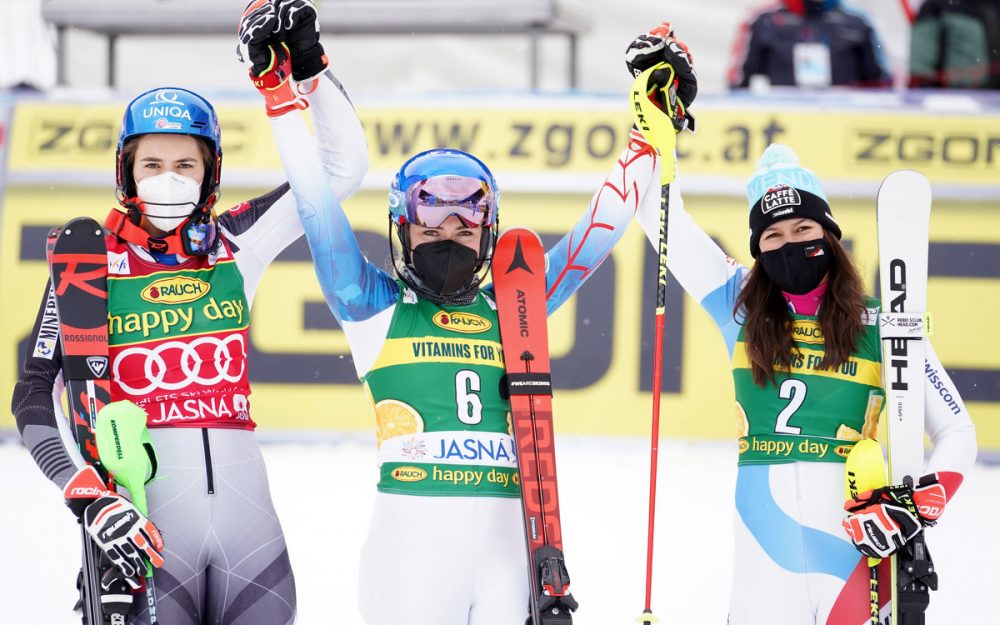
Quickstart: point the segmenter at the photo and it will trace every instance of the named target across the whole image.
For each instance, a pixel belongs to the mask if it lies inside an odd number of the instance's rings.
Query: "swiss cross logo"
[[[777,209],[792,206],[797,206],[801,205],[801,196],[797,190],[787,185],[779,185],[769,189],[764,195],[761,202],[761,212],[766,215]]]

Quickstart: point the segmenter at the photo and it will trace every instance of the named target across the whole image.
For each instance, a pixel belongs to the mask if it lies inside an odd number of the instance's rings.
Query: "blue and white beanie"
[[[764,230],[775,222],[793,218],[808,218],[818,222],[839,239],[842,235],[840,227],[834,219],[819,180],[813,172],[800,166],[799,158],[790,147],[780,144],[770,144],[758,159],[756,172],[747,182],[751,255],[755,258],[760,254],[759,240]]]

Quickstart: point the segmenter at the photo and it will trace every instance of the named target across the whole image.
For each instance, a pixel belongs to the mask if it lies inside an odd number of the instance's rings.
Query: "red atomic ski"
[[[530,580],[530,616],[527,622],[532,625],[570,625],[577,603],[569,591],[570,580],[564,563],[558,497],[551,398],[552,392],[547,333],[544,250],[538,235],[529,229],[515,228],[505,232],[499,239],[494,252],[492,269],[505,362],[513,428],[517,446]]]

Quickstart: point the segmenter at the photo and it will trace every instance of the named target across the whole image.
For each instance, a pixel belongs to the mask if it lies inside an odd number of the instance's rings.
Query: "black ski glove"
[[[319,26],[317,12],[312,0],[274,0],[278,19],[277,35],[288,47],[291,53],[292,78],[297,82],[303,82],[313,79],[325,70],[329,63],[319,39]]]
[[[254,0],[248,4],[239,23],[238,34],[237,57],[241,63],[250,64],[253,75],[260,76],[271,67],[272,57],[272,50],[270,46],[279,42],[275,35],[278,25],[278,20],[274,4],[269,0]]]
[[[668,70],[664,69],[658,70],[652,74],[650,81],[659,87],[648,95],[662,110],[676,113],[670,116],[674,121],[675,129],[679,132],[686,127],[694,131],[694,119],[688,109],[697,96],[697,76],[693,67],[693,60],[687,45],[677,39],[669,23],[664,23],[635,38],[626,49],[626,64],[631,76],[636,77],[643,71],[661,62],[665,62],[673,67],[675,75],[671,85]]]

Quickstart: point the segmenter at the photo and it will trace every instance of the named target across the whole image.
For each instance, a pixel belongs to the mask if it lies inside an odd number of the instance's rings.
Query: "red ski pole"
[[[664,62],[644,71],[636,78],[632,88],[632,110],[637,128],[658,151],[660,156],[660,179],[661,185],[655,325],[650,465],[646,568],[645,600],[643,613],[635,620],[645,623],[655,622],[651,607],[653,555],[654,551],[655,515],[662,367],[662,349],[665,314],[665,294],[666,290],[669,193],[670,184],[674,177],[674,149],[676,142],[676,131],[670,113],[661,110],[649,99],[651,73],[666,69],[669,73],[664,85],[674,85],[673,68]],[[674,98],[671,92],[669,106],[673,106]]]
[[[910,4],[910,0],[900,0],[904,14],[911,25],[915,20],[916,15],[911,5]]]

